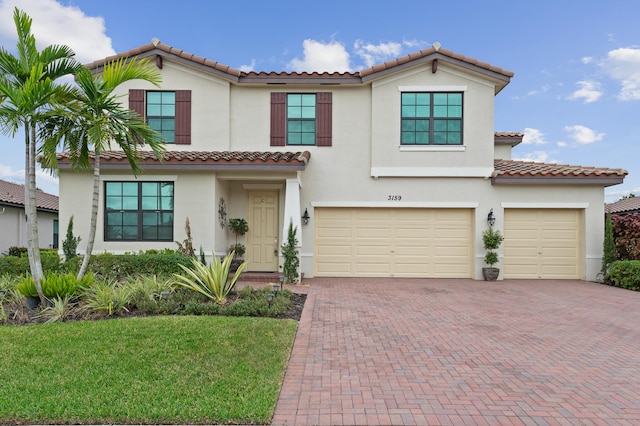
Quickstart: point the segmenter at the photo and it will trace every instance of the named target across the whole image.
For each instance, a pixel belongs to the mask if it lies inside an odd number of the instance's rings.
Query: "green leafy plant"
[[[94,282],[95,278],[93,274],[91,273],[86,274],[82,279],[78,280],[76,275],[73,273],[59,274],[46,272],[41,282],[44,295],[48,298],[62,298],[66,296],[74,296],[76,292],[90,287]]]
[[[127,306],[131,300],[132,296],[131,286],[121,285],[115,282],[97,282],[85,291],[85,303],[83,309],[104,313],[109,316],[113,316],[123,310],[128,311]]]
[[[170,279],[162,279],[155,275],[151,275],[149,276],[139,276],[132,279],[128,284],[131,290],[132,294],[131,302],[136,305],[143,303],[146,301],[157,301],[163,298],[163,294],[168,295],[174,292],[174,282]]]
[[[80,236],[74,236],[73,231],[73,216],[70,216],[69,223],[67,228],[66,237],[62,244],[65,257],[67,261],[77,256],[77,249],[78,245],[81,240]]]
[[[238,278],[246,266],[248,262],[243,262],[236,271],[233,277],[229,280],[231,263],[235,253],[231,252],[222,260],[216,257],[213,258],[210,266],[204,265],[194,259],[190,268],[180,265],[183,270],[183,274],[174,274],[176,284],[197,292],[202,294],[219,305],[225,305],[227,297],[234,287]]]
[[[248,231],[248,224],[246,220],[242,218],[231,218],[228,225],[230,230],[234,233],[235,237],[235,244],[230,246],[228,253],[234,252],[240,259],[244,255],[246,251],[246,247],[242,244],[238,243],[238,236],[244,236]]]
[[[495,230],[493,227],[489,227],[488,229],[484,231],[482,236],[483,240],[484,249],[487,250],[486,254],[484,259],[485,263],[491,267],[499,262],[498,256],[495,250],[497,250],[503,241],[504,237],[499,230]]]
[[[606,279],[615,286],[631,290],[638,291],[640,290],[640,260],[623,260],[621,261],[616,261],[611,264],[608,272],[606,275]]]
[[[38,295],[32,275],[26,275],[21,278],[17,286],[16,285],[16,290],[26,297],[38,297]]]
[[[284,282],[290,284],[298,282],[299,273],[298,272],[300,260],[299,259],[297,247],[298,241],[296,236],[297,232],[297,227],[294,227],[292,222],[290,222],[287,237],[287,242],[281,246],[282,251],[282,255],[284,259],[283,270]]]
[[[69,317],[76,305],[71,300],[71,295],[69,294],[63,297],[56,297],[49,299],[50,305],[41,310],[38,314],[37,318],[45,319],[45,323],[62,322]]]
[[[615,254],[616,250],[613,232],[613,224],[612,220],[611,213],[607,213],[605,219],[603,250],[602,268],[602,272],[606,274],[610,266],[615,260]]]

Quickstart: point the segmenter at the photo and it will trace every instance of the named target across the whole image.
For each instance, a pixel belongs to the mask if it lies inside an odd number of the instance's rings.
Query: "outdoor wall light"
[[[487,222],[490,227],[493,227],[496,221],[494,213],[493,214],[493,209],[491,209],[487,217]]]
[[[303,222],[303,224],[307,225],[309,222],[310,218],[307,207],[305,210],[303,216],[301,217]]]

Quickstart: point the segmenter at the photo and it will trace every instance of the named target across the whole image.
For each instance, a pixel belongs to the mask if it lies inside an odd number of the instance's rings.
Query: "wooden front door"
[[[256,271],[273,272],[278,270],[278,252],[279,248],[278,229],[278,191],[252,191],[248,193],[248,222],[249,230],[247,236],[247,251],[246,258],[248,262],[247,271]]]

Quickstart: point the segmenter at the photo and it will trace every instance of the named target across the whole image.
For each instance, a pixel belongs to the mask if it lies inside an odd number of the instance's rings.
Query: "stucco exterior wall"
[[[5,253],[11,246],[22,247],[26,247],[28,239],[28,226],[23,208],[8,206],[0,206],[0,254]],[[38,211],[38,228],[40,248],[53,248],[53,238],[54,220],[58,219],[58,215],[54,213]],[[62,238],[58,241],[62,242]]]

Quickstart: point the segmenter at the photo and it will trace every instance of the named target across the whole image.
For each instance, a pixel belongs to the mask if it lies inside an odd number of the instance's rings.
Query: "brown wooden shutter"
[[[332,146],[332,92],[322,92],[317,94],[316,100],[317,106],[316,139],[316,146]]]
[[[176,93],[175,140],[175,144],[191,144],[191,90],[177,90]]]
[[[271,122],[270,145],[273,146],[285,146],[286,142],[286,124],[287,120],[286,115],[286,93],[282,92],[271,92]]]
[[[139,114],[142,120],[144,120],[145,114],[145,90],[133,89],[129,89],[129,109],[134,111]]]

